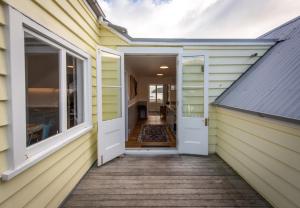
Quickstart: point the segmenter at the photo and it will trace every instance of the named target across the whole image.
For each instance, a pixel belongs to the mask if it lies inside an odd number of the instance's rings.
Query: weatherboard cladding
[[[294,121],[300,121],[300,18],[296,18],[288,23],[260,37],[261,38],[276,38],[281,40],[273,47],[247,71],[229,88],[219,97],[216,99],[215,104],[226,107],[263,114],[266,116],[273,116],[285,119],[290,119]]]

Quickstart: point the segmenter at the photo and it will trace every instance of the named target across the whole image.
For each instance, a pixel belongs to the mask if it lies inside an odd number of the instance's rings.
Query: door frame
[[[124,117],[124,125],[126,129],[125,120],[126,117],[125,106],[125,83],[124,56],[124,53],[113,49],[101,46],[97,46],[96,53],[96,79],[97,83],[96,92],[97,99],[96,97],[97,103],[97,122],[98,126],[97,131],[97,156],[99,159],[99,155],[103,155],[105,146],[104,144],[100,142],[100,138],[104,139],[103,130],[102,101],[102,75],[101,50],[102,50],[109,53],[114,54],[120,55],[121,59],[121,78],[121,90],[123,91],[121,94],[122,105],[121,108],[121,117],[125,116]],[[98,166],[102,165],[104,161],[98,161]],[[125,134],[125,130],[124,133],[124,145],[125,143],[125,138],[126,140]],[[125,148],[124,146],[124,150],[125,152]]]
[[[180,60],[183,53],[183,47],[118,47],[117,50],[124,53],[124,57],[126,55],[173,55],[177,56],[177,59]],[[125,148],[125,153],[128,154],[178,154],[179,141],[178,138],[178,130],[176,133],[176,148],[158,148],[160,149],[147,148],[137,149]],[[180,72],[180,70],[176,63],[176,82],[177,82],[178,73],[178,69]],[[176,91],[176,105],[179,106],[179,104],[178,95]],[[125,119],[128,120],[128,109],[125,109],[126,114]],[[176,109],[176,114],[178,114],[178,106]],[[178,122],[178,116],[175,121]],[[178,86],[177,83],[176,84],[176,90]],[[126,93],[125,91],[125,97],[126,95],[127,91]]]
[[[204,108],[206,109],[206,113],[205,118],[208,118],[208,98],[209,100],[208,92],[209,74],[208,69],[209,71],[208,62],[208,54],[202,51],[200,52],[184,52],[183,47],[155,47],[136,46],[132,47],[118,47],[116,50],[122,52],[124,55],[177,55],[176,66],[176,120],[177,124],[176,135],[176,148],[167,148],[169,149],[163,148],[160,149],[146,148],[134,150],[125,148],[125,153],[128,154],[180,154],[180,148],[181,143],[179,137],[179,133],[181,124],[181,120],[178,115],[181,115],[182,111],[181,105],[182,85],[182,77],[181,73],[182,69],[182,56],[194,56],[198,55],[204,56],[205,62],[204,66],[205,68],[204,70],[206,79],[204,79],[205,90],[204,95],[207,99],[205,99],[204,104]],[[128,123],[128,109],[125,109],[125,118]],[[125,96],[127,96],[127,92],[125,92]],[[125,71],[125,65],[124,68]]]

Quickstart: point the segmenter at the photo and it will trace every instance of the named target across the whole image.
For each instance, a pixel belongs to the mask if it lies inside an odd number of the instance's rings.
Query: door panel
[[[125,104],[124,97],[124,57],[122,53],[106,48],[99,48],[97,56],[97,61],[98,65],[97,70],[97,81],[98,111],[98,165],[100,165],[115,158],[125,152],[125,129],[124,108]]]
[[[179,94],[178,92],[180,107],[178,118],[179,120],[179,152],[188,154],[207,155],[208,153],[208,128],[206,119],[208,115],[208,84],[207,80],[208,76],[207,69],[205,61],[205,56],[201,55],[194,54],[190,55],[184,54],[181,58],[181,66],[179,72],[178,80],[179,86]]]

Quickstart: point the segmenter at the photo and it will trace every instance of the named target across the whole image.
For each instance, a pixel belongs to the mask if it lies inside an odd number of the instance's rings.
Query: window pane
[[[121,109],[122,105],[121,94],[121,57],[116,55],[104,52],[102,52],[101,60],[102,70],[102,110],[103,120],[110,120],[121,117],[122,114]]]
[[[182,111],[184,117],[204,117],[204,71],[203,73],[204,67],[204,56],[197,56],[195,57],[183,57],[183,76],[182,84],[183,82],[182,91],[183,107]]]
[[[83,98],[83,61],[71,55],[67,54],[66,59],[66,64],[67,70],[66,68],[67,76],[67,127],[68,129],[73,127],[83,122],[83,109],[84,105]]]
[[[149,102],[156,102],[156,85],[149,85]]]
[[[163,85],[157,85],[157,103],[162,103],[163,101]]]
[[[25,53],[26,87],[27,100],[26,101],[26,111],[27,147],[59,133],[60,132],[59,111],[59,53],[58,49],[42,41],[27,33],[25,33]]]

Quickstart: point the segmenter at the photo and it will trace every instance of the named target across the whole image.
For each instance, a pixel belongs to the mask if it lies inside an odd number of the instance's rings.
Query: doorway
[[[127,88],[125,94],[128,104],[126,117],[127,121],[127,126],[125,127],[127,131],[126,148],[176,148],[176,85],[176,55],[149,54],[145,55],[126,55],[125,53],[124,60],[126,75],[126,84]]]
[[[153,154],[176,154],[180,153],[185,154],[208,155],[208,56],[200,52],[183,52],[183,48],[153,47],[126,47],[115,50],[99,46],[97,54],[97,109],[98,131],[98,165],[101,165],[126,152],[125,151],[126,145],[129,141],[128,135],[133,132],[133,128],[129,128],[130,119],[128,115],[131,114],[130,107],[136,103],[140,106],[138,111],[133,111],[133,114],[138,112],[139,117],[144,119],[134,139],[139,139],[144,135],[142,141],[149,142],[140,146],[130,148],[126,153],[130,151],[134,154],[148,153]],[[138,78],[130,75],[130,67],[125,71],[125,58],[133,58],[132,63],[136,64],[138,58],[150,58],[162,59],[165,61],[148,71],[144,63],[148,63],[147,66],[158,62],[154,61],[139,61],[143,66],[139,68],[135,71],[145,73],[152,73],[156,70],[153,76],[145,76],[145,78],[139,81],[142,86],[138,87]],[[155,90],[163,90],[162,95],[155,95],[157,101],[157,97],[163,96],[163,104],[159,108],[159,112],[156,113],[158,117],[150,117],[148,109],[149,86],[156,84]],[[166,83],[168,73],[174,73],[173,83]],[[172,133],[175,138],[173,144],[168,137],[169,131],[176,131]],[[146,100],[138,100],[139,96],[146,93]],[[171,63],[165,63],[167,57],[174,61]],[[175,100],[170,99],[172,91],[175,96]],[[173,114],[168,114],[166,109],[173,110]],[[147,127],[147,124],[156,125],[156,127]],[[171,121],[168,120],[168,115],[171,115]],[[158,142],[164,142],[164,145],[161,144],[157,145]],[[163,69],[174,68],[174,70],[165,70]],[[159,135],[165,135],[163,139]],[[174,67],[169,67],[172,63]],[[172,107],[167,109],[167,105]],[[159,127],[158,123],[164,127]],[[156,87],[162,85],[163,87]]]

